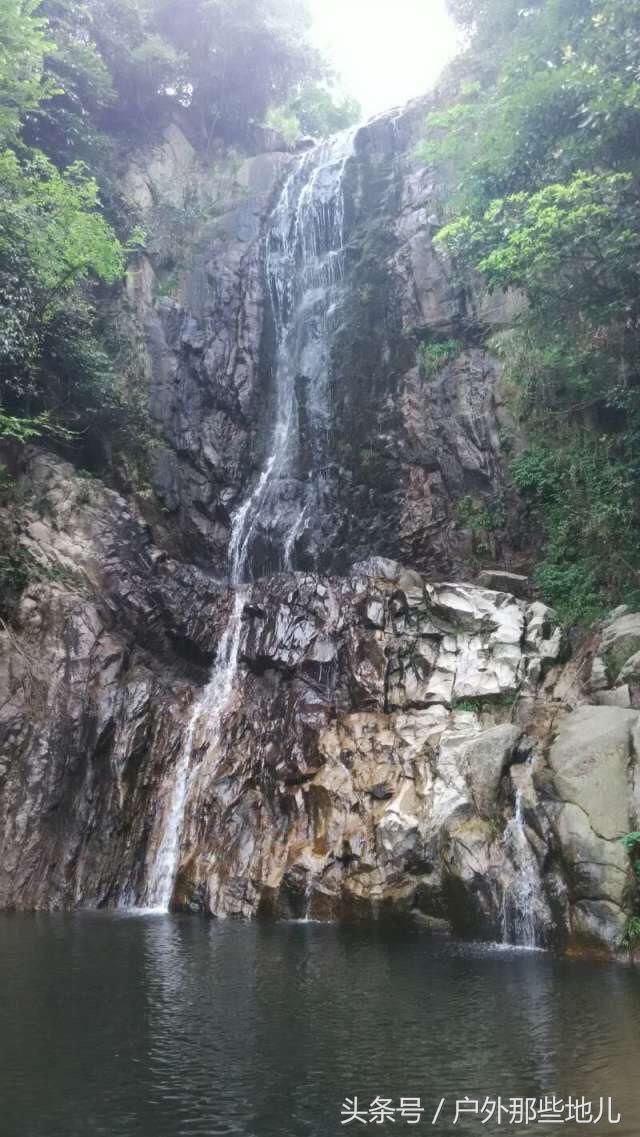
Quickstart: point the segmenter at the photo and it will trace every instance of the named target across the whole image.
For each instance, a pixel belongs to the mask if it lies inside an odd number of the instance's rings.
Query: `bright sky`
[[[339,74],[346,93],[355,96],[362,105],[366,117],[390,108],[428,90],[456,49],[456,30],[446,11],[445,0],[309,0],[314,19],[313,34],[316,44],[327,56]]]

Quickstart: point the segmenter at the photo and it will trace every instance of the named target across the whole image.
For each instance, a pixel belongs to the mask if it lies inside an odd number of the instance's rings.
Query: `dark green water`
[[[73,916],[0,916],[0,1132],[3,1137],[208,1137],[229,1133],[248,1137],[330,1137],[342,1133],[471,1135],[485,1133],[610,1134],[640,1135],[640,974],[632,969],[431,941],[423,934],[305,924],[259,926],[163,916],[133,917],[82,914]],[[571,1123],[519,1126],[467,1116],[454,1125],[455,1098],[537,1097],[551,1094],[613,1098],[622,1123],[592,1125]],[[425,1112],[420,1123],[341,1124],[341,1103],[356,1093],[365,1109],[378,1094],[397,1106],[401,1097],[421,1097]],[[440,1098],[447,1099],[437,1125],[430,1124]]]

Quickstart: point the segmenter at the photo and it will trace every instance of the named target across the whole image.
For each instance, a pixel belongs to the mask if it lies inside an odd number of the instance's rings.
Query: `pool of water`
[[[232,1134],[248,1137],[329,1137],[338,1133],[475,1134],[640,1134],[640,973],[630,968],[557,959],[545,954],[498,950],[434,940],[418,931],[339,927],[311,923],[256,925],[157,915],[0,916],[0,1134],[5,1137],[209,1137]],[[519,1124],[517,1101],[555,1094],[565,1100],[563,1120]],[[604,1116],[597,1125],[569,1120],[568,1097],[591,1101],[595,1117],[604,1098]],[[516,1098],[514,1117],[487,1113],[498,1098]],[[378,1124],[375,1099],[386,1100],[394,1118]],[[356,1097],[364,1120],[342,1124],[353,1110],[345,1101]],[[408,1113],[408,1098],[420,1098],[419,1122]],[[469,1111],[454,1113],[466,1095]],[[612,1122],[608,1122],[608,1098],[613,1099]]]

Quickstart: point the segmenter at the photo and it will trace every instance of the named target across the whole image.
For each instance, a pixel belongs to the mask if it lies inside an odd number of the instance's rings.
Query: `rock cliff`
[[[489,302],[473,288],[463,289],[432,246],[439,210],[432,174],[413,157],[426,114],[424,99],[399,114],[383,115],[355,133],[342,176],[341,295],[328,315],[311,288],[304,295],[311,322],[325,322],[327,359],[321,444],[314,460],[314,417],[318,412],[310,345],[310,334],[295,377],[300,443],[292,480],[303,484],[313,474],[324,498],[298,543],[296,566],[340,572],[369,555],[392,556],[423,571],[453,578],[488,559],[526,565],[534,543],[519,523],[517,505],[500,459],[500,433],[511,421],[503,400],[497,363],[478,346],[481,327],[507,322],[514,308],[511,298]],[[181,555],[222,576],[233,516],[263,466],[277,404],[274,316],[264,262],[271,215],[287,177],[305,160],[319,187],[319,204],[334,210],[331,162],[315,171],[312,157],[274,152],[205,169],[177,128],[169,130],[163,145],[131,170],[127,190],[146,223],[160,232],[151,256],[142,257],[130,280],[130,295],[147,333],[150,412],[163,437],[155,453],[154,488],[174,528],[182,534]],[[467,496],[495,509],[495,523],[479,537],[467,528],[456,506]],[[195,200],[199,205],[186,249],[176,252],[165,228]],[[425,378],[418,361],[420,346],[443,342],[456,347],[446,364]],[[255,549],[256,574],[278,567],[265,549]],[[326,265],[319,257],[314,288],[327,288]],[[284,267],[295,273],[300,252]]]
[[[18,488],[2,519],[27,564],[27,583],[0,634],[0,905],[9,909],[156,904],[167,883],[173,905],[216,915],[331,918],[407,917],[438,931],[538,945],[616,947],[634,903],[634,880],[620,838],[639,824],[640,616],[619,611],[572,657],[553,613],[531,596],[519,571],[530,563],[536,541],[524,528],[500,453],[501,432],[510,425],[496,364],[479,345],[479,328],[510,320],[513,298],[491,307],[475,287],[461,288],[431,246],[439,212],[429,172],[413,156],[425,106],[420,102],[302,156],[278,152],[206,167],[175,126],[152,155],[141,155],[128,176],[128,194],[159,235],[128,280],[129,309],[144,330],[149,406],[158,436],[149,491],[121,494],[38,448],[6,454]],[[183,264],[170,231],[194,195],[199,205]],[[469,504],[494,518],[480,533],[468,524]],[[424,364],[437,344],[447,346],[436,367]]]

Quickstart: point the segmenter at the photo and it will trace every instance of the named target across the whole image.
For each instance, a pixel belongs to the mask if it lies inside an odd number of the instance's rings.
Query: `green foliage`
[[[640,880],[640,833],[634,831],[624,836],[621,840],[621,842],[628,853],[631,859],[634,874],[637,880]]]
[[[176,54],[178,65],[170,82],[163,85],[164,94],[188,107],[192,121],[205,141],[215,133],[227,138],[242,138],[251,122],[263,120],[269,105],[284,105],[294,90],[305,82],[322,76],[324,68],[319,56],[310,46],[308,35],[310,20],[305,4],[291,0],[180,0],[152,0],[148,30],[157,34]]]
[[[503,501],[497,499],[492,501],[469,494],[466,494],[457,502],[456,515],[457,522],[461,528],[468,529],[475,534],[495,532],[504,526],[506,517]]]
[[[88,427],[84,414],[91,408],[102,413],[110,398],[103,379],[107,369],[106,358],[93,348],[92,309],[83,292],[89,281],[115,282],[124,271],[124,251],[114,232],[101,214],[96,182],[79,162],[60,173],[44,154],[31,150],[22,162],[12,149],[0,153],[0,292],[7,300],[0,310],[0,398],[7,411],[0,423],[0,434],[22,440],[45,433],[70,442],[72,429]]]
[[[47,20],[49,42],[44,60],[44,71],[48,89],[41,92],[40,103],[23,121],[23,139],[31,147],[44,151],[61,168],[77,160],[83,160],[95,164],[108,160],[106,140],[99,133],[97,121],[104,108],[112,102],[115,96],[109,71],[94,42],[92,13],[86,0],[42,0],[38,7],[39,16]]]
[[[476,556],[495,558],[497,549],[496,535],[506,525],[506,512],[504,502],[501,496],[497,496],[492,499],[469,493],[463,496],[456,504],[455,517],[457,526],[471,534],[471,546]]]
[[[29,558],[25,549],[10,539],[9,542],[3,540],[0,555],[0,620],[9,617],[14,606],[29,579]]]
[[[511,710],[517,699],[517,693],[488,696],[470,697],[456,700],[453,706],[453,710],[472,712],[480,714],[503,710]]]
[[[566,183],[548,185],[535,193],[522,192],[494,200],[477,220],[469,213],[443,228],[436,239],[458,262],[483,274],[491,290],[515,287],[525,290],[532,305],[548,306],[558,302],[569,315],[579,313],[582,317],[615,318],[627,298],[640,284],[640,206],[630,174],[589,174],[579,171]]]
[[[10,620],[23,591],[28,584],[55,581],[73,585],[75,589],[84,587],[85,581],[83,574],[59,565],[48,565],[40,561],[27,549],[21,545],[13,533],[1,532],[0,537],[1,542],[0,563],[0,620]],[[76,499],[77,504],[83,504],[83,493],[91,494],[91,486],[82,486]]]
[[[620,943],[622,949],[631,953],[640,948],[640,916],[633,916],[628,919],[623,936]]]
[[[518,410],[531,443],[514,461],[514,477],[547,541],[537,578],[544,595],[569,622],[591,618],[607,605],[637,594],[640,571],[639,493],[640,485],[640,146],[640,0],[538,0],[525,8],[510,0],[452,0],[451,7],[470,35],[470,48],[459,72],[457,100],[430,116],[423,157],[437,164],[456,191],[448,195],[450,218],[437,237],[441,248],[452,258],[464,280],[481,273],[490,291],[518,290],[528,302],[511,332],[494,338]]]
[[[627,834],[621,838],[621,843],[630,857],[636,880],[640,881],[640,836],[640,832],[634,831]],[[640,948],[640,916],[634,915],[628,919],[620,946],[624,950],[632,952]]]
[[[521,9],[520,0],[447,0],[447,5],[454,19],[465,28],[475,31],[485,41],[498,31],[502,33],[513,28],[517,15]]]
[[[330,87],[318,83],[306,85],[298,95],[290,102],[289,107],[299,123],[301,133],[318,138],[323,138],[354,125],[361,119],[361,108],[355,99],[334,92]]]
[[[564,180],[579,169],[617,168],[620,154],[626,152],[625,168],[637,147],[638,115],[640,107],[640,43],[637,36],[638,0],[539,0],[525,7],[512,0],[464,0],[474,33],[466,71],[462,73],[458,102],[430,118],[426,153],[439,160],[442,146],[458,177],[457,208],[462,202],[480,207],[494,198],[522,190],[529,192],[543,185]]]
[[[510,457],[513,453],[514,449],[514,439],[510,431],[505,428],[501,428],[498,433],[499,442],[501,451],[506,457]]]
[[[421,343],[418,348],[418,363],[421,375],[426,379],[434,376],[447,364],[459,356],[464,349],[464,344],[460,341],[451,339],[443,341],[428,343]]]
[[[631,855],[635,854],[640,844],[640,832],[636,831],[629,832],[621,838],[621,843],[627,852]]]
[[[100,214],[97,183],[80,163],[75,163],[62,173],[42,154],[33,151],[27,163],[21,163],[13,151],[7,149],[0,157],[0,263],[9,264],[16,258],[24,265],[30,282],[39,296],[39,311],[42,316],[52,301],[88,277],[114,282],[124,273],[124,263],[122,248],[112,229]]]
[[[15,140],[20,128],[22,118],[27,112],[35,109],[48,89],[43,83],[43,58],[49,45],[46,35],[46,22],[37,15],[40,0],[0,0],[0,146]]]
[[[361,108],[354,99],[337,94],[328,87],[319,83],[307,85],[293,98],[286,105],[270,107],[265,118],[266,125],[279,132],[289,144],[294,144],[304,135],[316,138],[324,138],[356,124],[361,117]]]
[[[41,423],[41,419],[35,419],[19,418],[12,415],[5,414],[0,406],[0,438],[11,439],[23,443],[42,434]]]
[[[49,412],[43,412],[34,417],[18,417],[5,413],[0,405],[0,439],[9,439],[20,443],[24,443],[44,435],[63,441],[72,441],[73,433],[57,422],[53,420]],[[5,469],[1,466],[0,471]]]
[[[200,191],[196,185],[190,185],[180,201],[166,200],[157,200],[150,214],[148,224],[148,231],[145,236],[145,247],[160,263],[173,266],[188,267],[204,225],[219,216],[224,207],[215,195],[207,195]]]
[[[265,124],[271,129],[277,132],[291,145],[295,144],[302,135],[303,131],[299,119],[292,109],[285,107],[271,107],[268,111],[265,120]]]
[[[536,575],[543,597],[567,623],[587,621],[601,616],[607,596],[624,596],[633,584],[633,565],[637,556],[636,512],[637,504],[634,480],[626,463],[610,457],[608,439],[600,439],[587,429],[578,433],[570,422],[564,429],[563,437],[548,444],[532,445],[513,461],[512,468],[515,482],[530,505],[533,523],[537,519],[544,524],[548,539],[545,559]],[[616,549],[615,557],[610,556],[611,547]]]
[[[456,702],[453,709],[465,712],[476,712],[478,709],[478,705],[477,700],[469,699],[461,699]]]
[[[562,622],[567,626],[587,624],[602,616],[604,611],[601,587],[597,577],[586,569],[585,565],[578,560],[574,563],[556,563],[552,551],[534,573],[534,579],[539,588],[543,600],[554,608]]]

